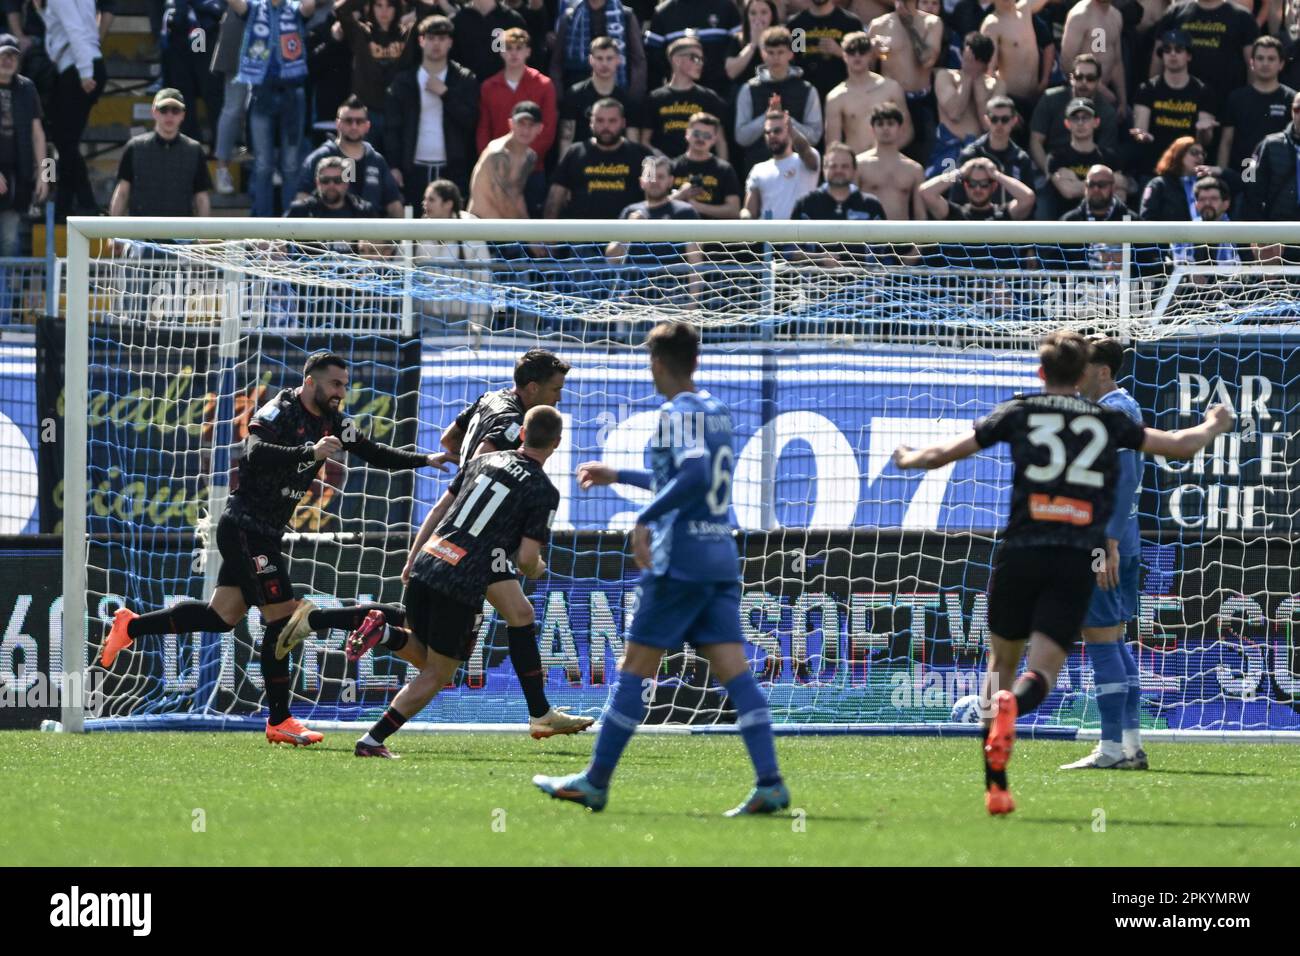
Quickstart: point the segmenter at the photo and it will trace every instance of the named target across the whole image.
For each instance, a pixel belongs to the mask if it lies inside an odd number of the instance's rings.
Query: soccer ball
[[[952,709],[949,720],[954,723],[967,724],[977,724],[981,723],[980,702],[978,695],[968,695],[957,700]]]

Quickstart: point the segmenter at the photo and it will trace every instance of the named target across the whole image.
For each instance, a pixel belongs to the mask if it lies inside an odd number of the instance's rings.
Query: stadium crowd
[[[232,160],[243,138],[252,150],[251,214],[327,217],[430,215],[522,218],[1107,219],[1297,219],[1300,164],[1300,20],[1283,0],[1259,0],[1255,10],[1227,0],[1021,0],[848,0],[664,0],[466,0],[166,0],[155,12],[162,51],[162,89],[153,100],[154,131],[134,138],[124,151],[110,211],[130,215],[205,215],[209,190],[233,194]],[[5,0],[9,34],[0,37],[0,173],[18,188],[0,191],[0,206],[33,194],[33,156],[44,158],[43,126],[59,153],[59,213],[91,210],[94,204],[78,142],[106,79],[100,45],[113,19],[107,0]],[[325,120],[336,133],[321,144],[311,138]]]

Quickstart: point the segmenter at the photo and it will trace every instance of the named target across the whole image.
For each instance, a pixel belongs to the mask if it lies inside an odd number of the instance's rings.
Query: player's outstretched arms
[[[977,453],[981,449],[973,431],[947,441],[922,449],[913,449],[905,445],[900,445],[893,454],[893,462],[899,469],[935,469]]]
[[[370,464],[386,470],[403,470],[432,467],[445,472],[447,459],[445,453],[429,453],[405,451],[388,445],[376,442],[364,435],[359,433],[353,420],[349,419],[344,424],[343,432],[340,436],[343,448]]]
[[[635,469],[616,469],[603,462],[585,462],[578,466],[577,474],[580,486],[584,490],[588,490],[592,487],[620,483],[633,485],[648,490],[652,487],[653,475],[649,470]]]
[[[1232,413],[1221,404],[1209,408],[1203,422],[1190,428],[1173,431],[1146,428],[1141,451],[1169,458],[1190,458],[1212,441],[1214,437],[1229,430],[1232,423]]]
[[[516,564],[520,571],[529,579],[536,579],[542,576],[546,570],[546,565],[541,555],[541,543],[535,539],[524,537],[521,541],[516,558]]]

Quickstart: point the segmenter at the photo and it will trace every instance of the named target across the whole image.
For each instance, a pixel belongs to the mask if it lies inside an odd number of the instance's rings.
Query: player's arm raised
[[[603,486],[616,483],[628,484],[648,490],[652,488],[653,474],[647,469],[616,469],[601,462],[592,462],[580,464],[577,471],[579,483],[583,491],[595,486]]]
[[[969,457],[981,449],[973,430],[962,435],[941,443],[919,450],[902,444],[893,453],[893,462],[899,469],[935,469],[955,461]]]
[[[1232,413],[1221,404],[1209,408],[1204,420],[1196,426],[1171,432],[1152,428],[1145,428],[1141,451],[1169,458],[1190,458],[1207,445],[1219,434],[1226,432],[1231,428]]]

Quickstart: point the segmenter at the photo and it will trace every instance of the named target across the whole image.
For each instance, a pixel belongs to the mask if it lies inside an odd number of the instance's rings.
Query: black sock
[[[1013,686],[1012,692],[1016,699],[1018,708],[1018,715],[1022,716],[1035,710],[1047,695],[1049,688],[1046,676],[1036,670],[1027,670],[1019,676]]]
[[[226,633],[234,628],[228,624],[209,605],[199,601],[190,600],[179,603],[169,608],[140,615],[129,622],[127,632],[132,638],[145,635],[162,634],[187,634],[197,632]]]
[[[291,656],[287,655],[284,659],[277,659],[275,651],[278,635],[287,622],[287,618],[268,623],[265,628],[261,648],[261,665],[270,724],[277,725],[289,717],[290,683]]]
[[[526,700],[530,717],[542,717],[549,711],[550,706],[544,690],[544,673],[535,635],[536,623],[524,626],[507,628],[509,655]]]
[[[404,609],[399,606],[370,603],[357,605],[336,609],[317,609],[308,616],[308,623],[316,631],[327,627],[343,629],[350,632],[359,626],[371,610],[378,610],[383,613],[387,624],[397,626],[404,624],[405,614]]]
[[[400,627],[388,626],[384,637],[380,639],[379,645],[394,653],[405,647],[411,635],[407,629]]]
[[[399,730],[408,719],[390,705],[372,727],[369,732],[369,736],[381,744],[392,734]]]

